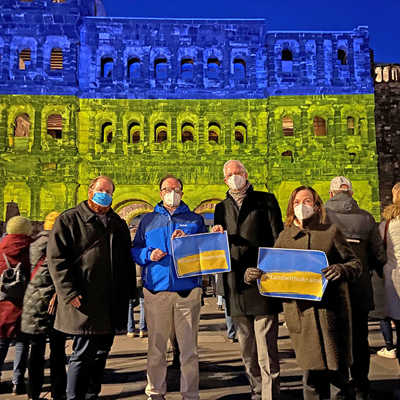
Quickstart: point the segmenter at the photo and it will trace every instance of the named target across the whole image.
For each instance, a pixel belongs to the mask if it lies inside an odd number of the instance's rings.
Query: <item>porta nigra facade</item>
[[[231,20],[105,18],[101,3],[87,0],[3,0],[0,24],[0,208],[4,221],[7,202],[16,201],[22,214],[40,222],[50,210],[63,210],[86,198],[88,181],[99,174],[109,175],[117,183],[113,207],[130,223],[136,216],[149,211],[159,199],[157,182],[166,173],[177,174],[184,182],[184,200],[199,213],[212,214],[215,203],[225,198],[222,167],[227,159],[240,159],[249,169],[249,178],[256,189],[271,191],[276,195],[284,212],[291,189],[301,184],[312,185],[326,200],[331,177],[345,175],[352,179],[356,200],[378,218],[380,207],[374,112],[374,83],[371,75],[368,29],[360,26],[351,31],[319,32],[269,31],[265,19]]]

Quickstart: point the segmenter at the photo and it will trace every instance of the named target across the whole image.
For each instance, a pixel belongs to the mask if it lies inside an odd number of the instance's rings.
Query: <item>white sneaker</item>
[[[395,359],[396,357],[396,349],[389,350],[385,347],[375,353],[379,356],[391,359]]]

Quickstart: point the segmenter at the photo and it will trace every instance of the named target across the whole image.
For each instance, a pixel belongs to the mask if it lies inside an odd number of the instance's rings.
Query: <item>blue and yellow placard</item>
[[[211,274],[215,273],[228,272],[231,270],[229,247],[227,233],[205,233],[192,235],[176,238],[172,240],[172,248],[174,263],[178,278]]]
[[[258,258],[258,268],[265,271],[258,283],[259,289],[261,294],[266,296],[297,299],[320,301],[322,297],[328,281],[320,271],[329,265],[325,253],[321,251],[311,250],[288,249],[272,248],[260,248]]]

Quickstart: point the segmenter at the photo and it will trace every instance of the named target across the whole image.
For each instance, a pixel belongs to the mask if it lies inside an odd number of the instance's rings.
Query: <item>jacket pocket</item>
[[[289,332],[294,333],[300,333],[301,331],[301,322],[300,313],[296,302],[294,301],[290,301],[292,302],[284,302],[283,305],[284,312],[286,324],[289,331]]]

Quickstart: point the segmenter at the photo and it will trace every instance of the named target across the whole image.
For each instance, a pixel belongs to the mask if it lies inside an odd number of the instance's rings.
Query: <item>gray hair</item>
[[[229,160],[224,164],[223,169],[224,176],[226,176],[226,170],[229,164],[232,163],[236,163],[241,168],[243,172],[247,173],[247,171],[245,167],[241,161],[237,160]]]

